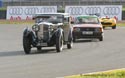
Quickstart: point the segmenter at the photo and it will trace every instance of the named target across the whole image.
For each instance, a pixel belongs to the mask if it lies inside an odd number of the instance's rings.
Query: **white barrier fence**
[[[99,14],[101,18],[102,17],[111,17],[109,18],[113,17],[117,19],[118,20],[122,20],[122,5],[103,5],[105,6],[101,5],[103,6],[100,5],[98,6],[66,6],[65,11],[67,13],[69,13],[74,16],[81,15],[86,15],[95,14]]]
[[[122,5],[98,5],[96,6],[66,6],[65,9],[65,13],[69,13],[74,16],[81,15],[86,15],[95,14],[99,14],[101,18],[102,17],[111,17],[109,18],[113,17],[117,19],[118,20],[122,20]],[[5,19],[14,20],[27,20],[32,19],[32,15],[36,14],[37,13],[56,13],[57,11],[57,6],[8,6],[7,9],[7,18]]]
[[[7,15],[6,19],[13,20],[27,20],[32,19],[32,16],[37,13],[56,13],[57,11],[57,6],[8,6],[7,9]]]

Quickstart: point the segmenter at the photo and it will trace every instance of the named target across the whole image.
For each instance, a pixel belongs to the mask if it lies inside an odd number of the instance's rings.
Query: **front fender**
[[[48,43],[49,46],[54,46],[52,45],[56,44],[56,38],[60,36],[61,35],[63,35],[63,29],[59,28],[53,33],[53,34],[51,38]]]
[[[31,31],[28,27],[26,27],[23,32],[23,37],[28,37],[30,35]]]
[[[35,32],[30,29],[27,27],[26,27],[23,32],[23,37],[29,38],[34,46],[35,42],[36,44],[36,37]]]
[[[26,37],[31,36],[36,37],[35,32],[30,29],[27,27],[26,27],[23,32],[23,36]]]
[[[58,37],[61,35],[63,35],[63,29],[62,28],[58,28],[55,32],[55,36]]]

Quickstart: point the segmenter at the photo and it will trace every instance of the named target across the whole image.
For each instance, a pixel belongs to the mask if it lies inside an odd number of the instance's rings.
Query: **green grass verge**
[[[125,26],[125,23],[117,23],[117,26]]]
[[[0,7],[0,11],[7,10],[7,8],[3,8],[5,7],[1,8]]]
[[[30,21],[26,20],[28,21],[22,20],[24,21],[14,21],[4,20],[0,20],[0,24],[33,24],[35,22],[31,20]]]
[[[123,21],[121,21],[117,22],[117,26],[125,26],[125,20]]]
[[[79,75],[78,75],[63,77],[66,78],[125,78],[125,69],[121,69],[117,70],[114,70],[102,72],[100,72],[92,74],[88,74],[82,75],[83,74]]]
[[[0,20],[0,24],[34,24],[34,21],[30,20],[31,21],[14,21],[4,20]],[[118,21],[117,26],[125,26],[125,21],[123,22],[119,22]]]
[[[123,6],[122,9],[122,11],[125,11],[125,6]]]
[[[123,8],[122,11],[125,11],[125,8]]]

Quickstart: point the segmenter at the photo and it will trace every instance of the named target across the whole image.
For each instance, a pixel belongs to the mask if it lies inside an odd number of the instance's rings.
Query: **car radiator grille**
[[[82,28],[79,30],[84,31],[95,31],[95,28]]]
[[[48,26],[46,25],[40,25],[40,28],[38,32],[38,38],[39,40],[43,40],[44,42],[48,41],[49,37],[49,35]]]

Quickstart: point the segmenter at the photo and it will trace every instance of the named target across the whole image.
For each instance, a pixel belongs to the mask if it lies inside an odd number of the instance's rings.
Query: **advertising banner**
[[[32,19],[32,16],[37,13],[56,13],[57,11],[57,6],[8,6],[7,9],[7,14],[6,19],[11,20],[28,20]]]
[[[98,6],[66,6],[65,8],[65,12],[68,13],[69,13],[74,16],[81,15],[92,15],[97,14],[101,16],[99,17],[109,17],[109,18],[113,17],[117,19],[118,20],[122,20],[122,5],[103,5],[105,6],[101,5],[96,5]]]

